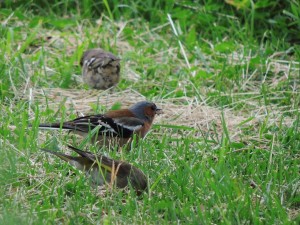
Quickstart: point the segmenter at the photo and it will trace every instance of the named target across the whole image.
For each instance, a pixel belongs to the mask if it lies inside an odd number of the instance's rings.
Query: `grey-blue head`
[[[160,114],[162,113],[162,109],[158,108],[155,103],[147,101],[141,101],[131,106],[129,109],[136,117],[144,121],[152,122],[156,114]]]

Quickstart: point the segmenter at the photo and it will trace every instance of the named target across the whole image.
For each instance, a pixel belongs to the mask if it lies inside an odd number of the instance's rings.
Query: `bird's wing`
[[[114,160],[111,159],[105,156],[100,154],[98,155],[97,156],[90,152],[84,151],[81,150],[70,145],[68,145],[68,147],[84,158],[86,158],[96,163],[101,167],[106,170],[110,172],[112,171],[112,167],[118,165],[118,161],[115,161],[117,165],[114,165]]]
[[[111,118],[103,116],[98,122],[102,127],[100,128],[99,132],[108,136],[120,137],[124,138],[128,138],[132,137],[133,133],[143,127],[144,123],[142,120],[132,117]]]
[[[111,58],[98,58],[100,57],[94,58],[94,57],[90,59],[86,62],[86,63],[89,68],[92,69],[97,69],[99,67],[103,67],[109,64],[112,60]]]
[[[100,126],[98,133],[105,136],[109,136],[126,138],[130,138],[134,132],[142,128],[144,124],[143,121],[134,117],[128,117],[112,118],[102,115],[93,115],[91,116],[87,116],[78,118],[74,120],[63,124],[63,128],[68,128],[72,130],[75,130],[87,133],[97,127]]]
[[[84,63],[91,69],[97,69],[99,67],[104,67],[109,64],[112,63],[114,64],[112,65],[117,66],[112,62],[117,62],[117,64],[119,63],[120,59],[116,58],[114,55],[105,52],[94,56],[88,59],[86,59]]]
[[[113,118],[114,123],[118,124],[117,125],[130,130],[135,131],[140,129],[144,124],[145,123],[141,120],[137,118],[133,117],[121,117],[119,118]]]
[[[88,170],[93,166],[94,162],[95,161],[88,157],[86,157],[80,154],[82,156],[77,157],[71,156],[58,152],[57,152],[42,148],[41,150],[45,152],[48,152],[52,154],[57,156],[63,160],[67,162],[73,166],[80,170]]]
[[[70,128],[72,128],[72,130],[80,131],[86,133],[87,133],[92,130],[98,126],[102,126],[101,122],[104,117],[102,114],[98,114],[100,115],[91,115],[77,118],[71,121],[63,123],[63,127]],[[100,128],[100,130],[104,130],[106,128]]]
[[[117,137],[128,138],[132,137],[134,132],[140,129],[144,126],[144,122],[137,118],[133,117],[129,117],[111,118],[101,114],[96,115],[91,115],[77,118],[71,121],[65,122],[61,124],[60,123],[48,124],[40,124],[39,127],[46,129],[61,129],[80,132],[87,133],[91,131],[97,127],[100,127],[98,133],[104,136]]]

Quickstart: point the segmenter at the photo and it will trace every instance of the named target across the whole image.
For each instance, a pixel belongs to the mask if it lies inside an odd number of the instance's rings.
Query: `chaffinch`
[[[126,162],[122,161],[115,160],[107,157],[103,155],[95,155],[91,152],[83,151],[71,146],[67,146],[72,150],[76,152],[80,156],[76,156],[76,157],[53,151],[46,149],[40,149],[50,153],[57,156],[63,160],[67,162],[78,169],[86,172],[86,175],[90,176],[93,183],[100,186],[107,184],[114,185],[119,188],[124,188],[130,184],[132,188],[134,188],[137,194],[141,194],[145,190],[147,189],[147,179],[141,170]]]
[[[120,76],[120,59],[115,56],[110,52],[106,52],[100,48],[92,49],[86,51],[83,55],[80,61],[80,65],[82,66],[82,74],[84,82],[88,84],[91,88],[100,89],[107,89],[115,85],[119,82]]]
[[[136,134],[137,139],[144,138],[150,129],[152,125],[155,115],[162,113],[162,109],[158,108],[154,103],[146,101],[142,101],[133,105],[127,109],[112,110],[104,114],[92,115],[77,118],[71,121],[61,123],[47,124],[40,124],[39,127],[46,129],[60,129],[72,131],[80,135],[85,136],[94,129],[98,127],[99,129],[97,133],[93,136],[92,141],[98,141],[100,145],[113,146],[116,144],[122,147],[122,146],[126,144],[130,144],[133,138],[134,134]]]

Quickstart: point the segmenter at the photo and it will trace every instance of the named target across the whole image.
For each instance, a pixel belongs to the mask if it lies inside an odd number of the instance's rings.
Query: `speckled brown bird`
[[[44,124],[40,124],[39,127],[43,129],[57,129],[68,130],[76,133],[82,136],[87,136],[85,135],[91,134],[91,131],[98,127],[99,131],[94,135],[92,140],[96,142],[100,145],[113,146],[117,145],[122,147],[123,145],[130,144],[135,134],[137,138],[144,138],[149,131],[156,115],[162,113],[162,109],[158,108],[155,103],[147,101],[142,101],[134,104],[130,107],[126,109],[122,109],[109,111],[103,114],[91,115],[86,116],[77,118],[71,121],[67,121],[62,123]]]
[[[100,48],[92,49],[85,51],[80,61],[80,65],[82,66],[82,74],[84,82],[88,84],[91,88],[98,89],[107,89],[114,86],[119,82],[120,78],[120,59],[111,53],[107,52]]]
[[[71,165],[82,171],[85,171],[86,175],[90,176],[93,183],[100,186],[107,184],[120,188],[124,188],[130,185],[138,194],[140,194],[147,189],[147,178],[141,170],[126,162],[122,161],[115,160],[107,157],[103,155],[95,155],[90,152],[83,151],[71,146],[67,146],[72,150],[76,152],[80,156],[72,156],[57,152],[46,149],[40,149],[50,153],[57,156]]]

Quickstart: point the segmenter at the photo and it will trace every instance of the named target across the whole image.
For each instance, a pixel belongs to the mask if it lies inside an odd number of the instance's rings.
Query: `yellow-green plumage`
[[[147,181],[146,177],[141,170],[137,168],[126,162],[111,159],[105,156],[101,155],[95,155],[92,153],[80,150],[71,146],[67,146],[75,152],[80,156],[76,156],[76,157],[53,151],[46,149],[41,149],[44,151],[53,154],[72,165],[78,169],[86,172],[86,174],[90,176],[93,182],[98,185],[104,185],[105,183],[114,184],[120,188],[124,188],[130,184],[139,194],[147,188]]]

